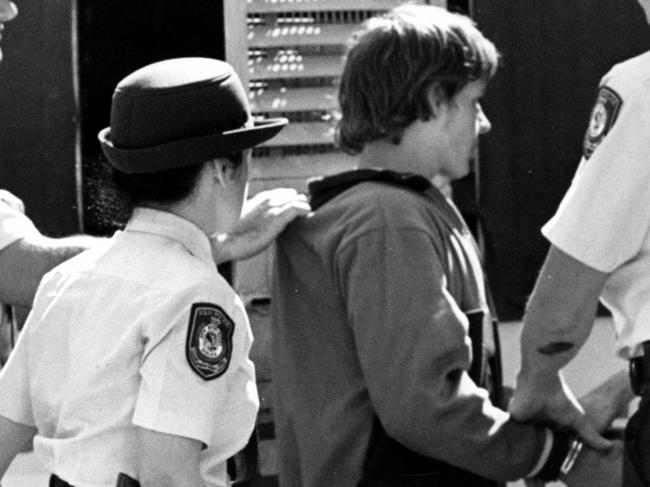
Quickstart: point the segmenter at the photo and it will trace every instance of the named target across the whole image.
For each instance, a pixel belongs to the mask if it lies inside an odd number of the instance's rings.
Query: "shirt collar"
[[[208,236],[197,226],[188,220],[169,212],[150,208],[140,207],[136,207],[125,229],[126,233],[130,231],[148,233],[162,236],[179,242],[193,255],[207,262],[214,263],[210,242]]]

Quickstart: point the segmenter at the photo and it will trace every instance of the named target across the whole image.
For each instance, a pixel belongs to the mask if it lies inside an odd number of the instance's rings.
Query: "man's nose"
[[[479,134],[484,134],[490,131],[491,129],[491,124],[489,120],[483,111],[481,107],[478,116],[479,130]]]

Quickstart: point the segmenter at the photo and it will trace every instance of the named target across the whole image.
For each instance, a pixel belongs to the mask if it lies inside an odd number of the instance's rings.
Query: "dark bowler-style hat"
[[[150,173],[205,162],[216,157],[225,156],[257,145],[275,136],[288,122],[285,118],[254,120],[251,115],[246,93],[236,73],[228,63],[214,59],[196,57],[171,59],[151,64],[131,73],[117,85],[112,100],[110,126],[100,131],[98,135],[103,152],[114,167],[125,173]]]

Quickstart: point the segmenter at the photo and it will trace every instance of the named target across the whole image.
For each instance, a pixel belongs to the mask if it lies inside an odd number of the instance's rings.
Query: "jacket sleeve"
[[[402,228],[370,231],[341,247],[336,259],[336,273],[354,335],[359,359],[372,404],[387,433],[405,446],[417,452],[498,481],[521,478],[530,471],[540,455],[544,436],[543,429],[513,422],[509,415],[491,404],[486,390],[479,388],[468,376],[471,359],[471,345],[466,318],[448,290],[443,268],[430,235],[420,230]]]

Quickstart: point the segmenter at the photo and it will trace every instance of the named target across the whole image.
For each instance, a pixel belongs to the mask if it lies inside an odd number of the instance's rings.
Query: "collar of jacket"
[[[387,183],[405,187],[420,192],[424,192],[433,187],[432,182],[422,176],[412,173],[396,172],[396,171],[381,169],[365,168],[348,171],[331,176],[313,179],[309,183],[310,203],[312,210],[316,210],[321,206],[348,189],[362,182],[370,181],[374,181]]]

